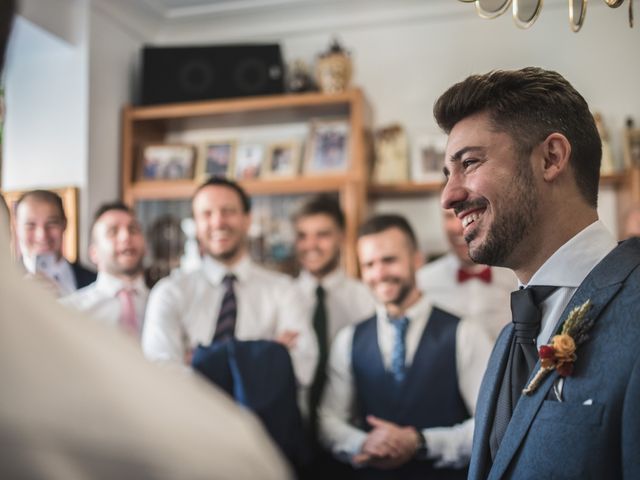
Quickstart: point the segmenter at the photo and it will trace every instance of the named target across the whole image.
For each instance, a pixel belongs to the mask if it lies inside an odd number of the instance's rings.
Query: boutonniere
[[[530,395],[535,391],[550,372],[555,369],[561,377],[566,377],[572,375],[575,362],[577,358],[576,348],[589,338],[587,334],[595,320],[586,316],[592,305],[590,299],[583,304],[571,310],[562,327],[561,333],[553,337],[548,345],[541,346],[538,351],[541,366],[535,375],[523,391],[524,395]]]

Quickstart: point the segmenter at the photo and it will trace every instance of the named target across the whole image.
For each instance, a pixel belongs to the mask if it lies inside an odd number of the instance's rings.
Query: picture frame
[[[237,147],[236,152],[234,166],[234,178],[238,180],[252,179],[259,178],[262,174],[265,146],[257,143],[252,143],[250,144],[242,144]]]
[[[292,177],[297,175],[299,171],[300,161],[300,146],[299,142],[293,141],[287,141],[270,144],[263,172],[263,176],[268,177]]]
[[[395,123],[378,129],[374,132],[374,144],[375,160],[373,170],[373,182],[379,184],[405,182],[409,179],[409,150],[407,136],[405,130],[400,124]]]
[[[193,179],[196,155],[196,150],[193,145],[185,144],[151,144],[143,147],[140,161],[140,165],[138,179],[147,181],[164,180],[174,180]]]
[[[627,128],[624,132],[623,146],[624,154],[624,163],[627,168],[636,167],[640,167],[640,128]]]
[[[349,154],[350,132],[349,124],[344,119],[336,120],[323,120],[312,120],[305,158],[305,173],[310,174],[326,174],[343,172],[347,170],[349,162]]]
[[[413,144],[413,149],[411,165],[411,180],[416,183],[442,182],[444,178],[442,170],[444,164],[444,160],[447,141],[447,135],[439,133],[437,134],[424,134],[417,136]]]
[[[42,189],[51,191],[59,195],[62,200],[63,206],[67,220],[67,224],[63,239],[62,253],[68,261],[72,263],[78,259],[78,188],[73,186],[65,186],[56,188],[40,187],[35,187],[30,189],[20,190],[3,190],[2,194],[9,208],[11,216],[12,230],[12,243],[15,250],[16,257],[20,256],[19,246],[15,234],[15,211],[16,203],[23,194],[29,191],[37,189]]]
[[[199,166],[199,178],[204,179],[211,177],[221,177],[232,178],[234,170],[233,170],[236,152],[236,142],[232,140],[218,140],[208,142],[204,145]]]

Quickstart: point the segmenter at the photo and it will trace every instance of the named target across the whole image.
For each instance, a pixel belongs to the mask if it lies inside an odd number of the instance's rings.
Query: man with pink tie
[[[132,210],[120,201],[101,205],[96,213],[91,231],[91,243],[89,249],[90,258],[98,267],[98,276],[96,282],[64,298],[61,303],[85,312],[99,320],[121,328],[135,339],[139,339],[148,295],[148,289],[144,282],[143,269],[143,259],[146,247],[142,230]]]

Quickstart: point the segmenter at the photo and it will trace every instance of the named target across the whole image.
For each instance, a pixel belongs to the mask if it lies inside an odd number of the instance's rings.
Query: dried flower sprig
[[[537,389],[544,379],[553,369],[557,370],[559,375],[563,377],[572,375],[575,362],[577,358],[576,349],[589,338],[588,333],[595,320],[586,316],[592,305],[590,299],[580,306],[572,309],[564,323],[560,334],[554,336],[549,344],[541,346],[538,352],[541,366],[532,379],[523,391],[524,395],[530,395]]]

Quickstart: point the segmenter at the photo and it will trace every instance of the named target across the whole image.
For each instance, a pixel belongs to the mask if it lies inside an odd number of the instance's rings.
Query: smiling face
[[[357,250],[363,283],[367,284],[378,301],[383,304],[391,316],[397,316],[416,301],[420,295],[416,287],[415,278],[415,273],[420,264],[420,255],[411,246],[404,232],[397,228],[393,227],[381,232],[362,236],[358,239]]]
[[[113,209],[107,211],[100,216],[94,225],[92,233],[92,243],[89,250],[90,258],[96,265],[99,271],[121,278],[135,278],[143,272],[143,258],[145,254],[145,240],[140,226],[134,216],[125,211]]]
[[[296,237],[295,248],[297,257],[301,266],[315,277],[321,278],[330,273],[338,267],[340,256],[340,250],[344,236],[342,231],[330,215],[320,213],[300,217],[295,221]]]
[[[487,114],[481,113],[467,117],[456,124],[450,133],[446,154],[445,169],[448,179],[442,194],[442,207],[453,211],[462,222],[464,238],[469,248],[469,254],[473,262],[515,268],[530,248],[534,248],[531,233],[539,215],[539,204],[537,190],[530,161],[516,152],[512,139],[508,134],[495,131]]]
[[[63,236],[66,227],[66,223],[57,206],[51,203],[33,198],[25,198],[18,206],[16,213],[16,234],[20,250],[22,255],[34,258],[38,255],[45,254],[52,254],[58,259],[62,256]]]
[[[238,261],[244,254],[246,250],[246,241],[251,218],[249,214],[244,211],[239,194],[229,187],[221,185],[210,185],[201,189],[194,198],[192,203],[194,219],[196,224],[196,236],[202,249],[213,258],[227,265],[231,265]]]

